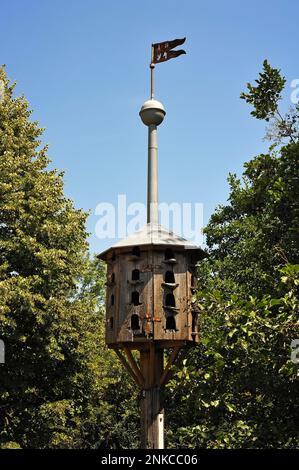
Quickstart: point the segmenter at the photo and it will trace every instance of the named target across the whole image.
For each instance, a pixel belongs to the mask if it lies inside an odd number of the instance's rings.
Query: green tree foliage
[[[247,83],[248,93],[242,92],[240,97],[253,107],[251,114],[258,119],[271,122],[265,137],[278,143],[286,138],[294,143],[299,141],[299,103],[294,106],[283,116],[280,111],[278,106],[282,96],[282,92],[285,86],[286,80],[281,74],[279,69],[272,68],[266,59],[263,63],[263,70],[256,81],[256,86]]]
[[[176,377],[169,385],[167,392],[167,402],[171,407],[167,431],[169,445],[175,447],[239,448],[298,447],[299,439],[297,423],[299,419],[298,393],[299,366],[291,361],[291,341],[299,337],[298,287],[299,283],[299,165],[299,145],[292,138],[288,145],[275,149],[271,147],[268,154],[263,154],[246,163],[242,182],[234,175],[229,176],[230,192],[228,204],[217,208],[205,230],[210,257],[199,264],[197,302],[201,312],[201,346],[189,351],[183,370],[177,372]],[[266,61],[256,88],[249,86],[249,94],[242,96],[255,107],[254,116],[267,120],[273,113],[278,111],[277,103],[285,81]]]
[[[89,260],[87,253],[86,214],[74,208],[73,203],[63,195],[63,174],[48,168],[47,147],[41,146],[42,129],[30,120],[31,112],[24,97],[14,98],[14,85],[10,83],[3,68],[0,68],[0,80],[3,85],[0,103],[0,337],[5,343],[6,363],[0,365],[0,445],[7,448],[30,447],[107,447],[111,446],[128,447],[136,445],[136,416],[130,403],[136,400],[135,387],[129,382],[113,354],[104,347],[103,299],[104,267],[96,260]]]
[[[298,421],[299,415],[298,398],[298,364],[291,362],[291,343],[294,338],[299,338],[299,326],[298,317],[299,265],[286,265],[281,271],[281,290],[285,289],[285,294],[278,298],[267,295],[258,300],[254,297],[244,298],[237,294],[229,296],[220,290],[198,291],[198,300],[201,311],[201,347],[189,353],[183,369],[177,372],[176,377],[169,385],[167,402],[170,407],[168,419],[168,443],[173,447],[234,448],[293,448],[298,446]]]
[[[263,72],[259,73],[259,77],[256,81],[256,87],[247,82],[248,93],[242,92],[240,97],[255,108],[250,112],[256,118],[268,121],[272,117],[278,112],[278,102],[281,98],[281,94],[284,88],[286,82],[285,77],[281,77],[280,70],[271,67],[266,59],[263,63]]]
[[[234,175],[229,175],[230,192],[228,205],[218,207],[212,216],[205,230],[208,245],[210,249],[210,259],[202,267],[208,269],[201,281],[206,285],[212,282],[212,287],[223,282],[225,291],[229,294],[239,291],[248,295],[261,295],[276,290],[279,274],[276,268],[282,266],[287,262],[295,264],[299,262],[299,212],[298,208],[299,192],[299,179],[298,164],[299,144],[291,144],[276,151],[270,150],[269,154],[262,154],[245,164],[245,169],[242,182]]]

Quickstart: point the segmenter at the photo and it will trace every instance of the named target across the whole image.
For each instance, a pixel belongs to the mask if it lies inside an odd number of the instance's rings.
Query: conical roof
[[[187,250],[197,250],[202,253],[202,256],[205,256],[205,252],[199,247],[193,243],[178,235],[173,232],[169,231],[164,227],[159,224],[147,223],[143,228],[136,232],[121,240],[115,244],[98,255],[99,258],[104,259],[106,258],[106,254],[111,250],[120,248],[149,245],[162,246],[180,247]]]

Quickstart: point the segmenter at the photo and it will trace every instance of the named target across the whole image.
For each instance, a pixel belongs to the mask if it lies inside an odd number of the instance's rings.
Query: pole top
[[[163,122],[165,114],[166,114],[164,107],[162,103],[154,99],[150,99],[150,100],[145,101],[140,110],[139,114],[142,121],[146,126],[154,125],[158,126],[159,125]]]

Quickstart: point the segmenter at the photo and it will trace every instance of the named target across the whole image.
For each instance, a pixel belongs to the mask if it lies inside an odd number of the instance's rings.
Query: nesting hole
[[[174,258],[174,254],[172,249],[171,248],[167,248],[165,251],[165,260],[175,259]]]
[[[166,319],[166,330],[176,330],[176,322],[174,316],[168,316]]]
[[[175,305],[175,298],[173,294],[172,293],[168,293],[167,295],[166,293],[165,300],[165,306],[170,307],[175,307],[176,303]]]
[[[139,316],[136,314],[132,314],[131,319],[131,329],[134,330],[138,330],[140,329]]]
[[[132,255],[135,256],[140,257],[140,248],[137,246],[133,248],[132,251]]]
[[[136,281],[140,280],[140,273],[139,269],[134,269],[132,272],[132,281]]]
[[[167,271],[165,274],[164,279],[166,284],[167,283],[174,284],[175,282],[175,277],[173,271]]]
[[[131,295],[131,303],[135,306],[136,306],[140,305],[139,298],[139,292],[135,291],[133,291]]]
[[[196,312],[192,312],[192,332],[197,333],[198,331],[198,314]]]

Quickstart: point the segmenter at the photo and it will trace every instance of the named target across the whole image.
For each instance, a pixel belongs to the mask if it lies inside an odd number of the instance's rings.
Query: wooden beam
[[[159,349],[172,349],[178,347],[182,348],[186,346],[187,345],[187,341],[183,340],[164,340],[160,341],[157,341],[156,344],[156,348]]]
[[[179,357],[176,362],[176,366],[179,368],[186,354],[189,349],[187,346],[187,348],[183,348],[181,349]],[[164,381],[164,387],[166,384],[170,379],[174,372],[174,370],[172,369],[170,369]]]
[[[149,381],[150,387],[154,387],[155,385],[156,379],[158,372],[156,367],[155,346],[153,343],[150,343],[149,358]]]
[[[108,345],[108,348],[113,349],[123,349],[125,348],[131,350],[139,350],[137,351],[143,350],[145,351],[149,349],[149,347],[148,343],[141,341],[137,341],[139,342],[122,342],[120,348],[119,344],[112,344]]]
[[[181,348],[179,347],[175,347],[177,348],[174,348],[169,358],[168,359],[166,366],[160,379],[160,387],[164,386],[165,384],[165,379],[166,379],[170,368],[174,363],[179,353]]]
[[[125,352],[130,365],[132,368],[135,374],[136,375],[141,386],[141,388],[144,388],[144,378],[140,370],[137,365],[133,356],[130,350],[126,348],[124,348],[124,350]]]
[[[160,389],[159,384],[163,369],[163,350],[155,348],[155,343],[150,343],[150,349],[146,351],[141,351],[140,358],[140,368],[145,380],[145,388],[142,394],[142,398],[140,402],[141,410],[141,443],[143,449],[160,449],[164,448],[164,443],[163,439],[164,431],[164,414],[163,405],[161,401]]]
[[[114,350],[119,358],[122,364],[134,380],[141,389],[143,388],[143,384],[141,383],[140,383],[139,379],[134,372],[122,354],[119,350],[119,349],[114,348]]]

